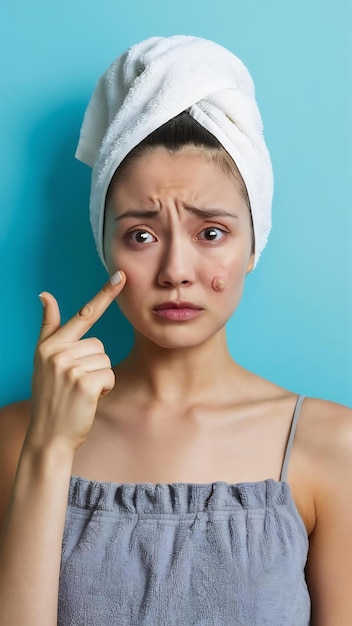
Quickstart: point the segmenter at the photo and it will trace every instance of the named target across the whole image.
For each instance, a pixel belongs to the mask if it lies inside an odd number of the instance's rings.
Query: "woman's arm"
[[[72,458],[65,447],[58,445],[48,446],[47,450],[34,450],[30,443],[24,446],[19,463],[15,481],[11,469],[15,459],[10,458],[5,446],[10,445],[9,436],[13,428],[9,427],[9,417],[15,422],[19,416],[11,415],[14,411],[10,408],[2,410],[2,435],[0,451],[1,457],[1,483],[3,487],[1,499],[2,509],[5,505],[6,492],[10,490],[10,482],[14,486],[7,513],[2,526],[0,542],[0,626],[39,625],[55,626],[57,622],[58,583],[61,555],[61,547]]]
[[[347,626],[351,623],[352,617],[352,413],[348,408],[328,402],[316,401],[315,408],[319,415],[319,428],[315,428],[315,446],[314,455],[318,459],[316,475],[314,479],[316,490],[315,504],[316,510],[316,525],[310,537],[310,545],[306,573],[312,601],[312,626]]]
[[[11,444],[9,437],[11,409],[4,410],[2,418],[4,435],[2,443],[4,491],[2,509],[10,489],[10,483],[14,482],[0,537],[0,626],[53,626],[57,625],[58,592],[61,549],[71,468],[75,451],[84,441],[92,425],[100,396],[109,392],[114,386],[115,378],[103,346],[97,339],[81,339],[119,293],[124,283],[123,279],[118,285],[107,284],[76,316],[61,327],[59,310],[56,300],[49,294],[44,294],[43,323],[36,351],[30,419],[18,465],[16,477],[13,482],[14,452],[8,453],[6,446]],[[15,415],[13,419],[21,421],[20,417]]]

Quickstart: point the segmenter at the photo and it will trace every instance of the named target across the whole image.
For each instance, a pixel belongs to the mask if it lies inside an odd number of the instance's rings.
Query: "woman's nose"
[[[193,284],[194,280],[194,263],[193,263],[191,247],[178,238],[167,243],[160,262],[160,267],[158,277],[158,284],[165,287],[174,287],[182,284],[185,286]]]

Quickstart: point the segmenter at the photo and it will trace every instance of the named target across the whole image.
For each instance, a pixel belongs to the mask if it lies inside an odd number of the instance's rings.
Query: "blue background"
[[[2,5],[0,20],[1,62],[1,164],[0,215],[1,321],[0,404],[28,397],[34,350],[42,314],[38,294],[43,290],[52,291],[59,300],[64,321],[73,314],[104,283],[106,275],[96,255],[88,219],[89,169],[73,159],[82,116],[96,80],[112,60],[129,46],[151,35],[192,34],[213,39],[241,57],[253,76],[275,173],[275,192],[272,235],[256,271],[248,277],[243,302],[227,328],[232,355],[246,367],[294,391],[351,405],[352,351],[351,138],[352,87],[351,82],[351,4],[349,0],[297,0],[293,2],[250,0],[137,1],[37,0],[13,0]],[[125,355],[132,342],[132,331],[114,304],[93,330],[104,342],[113,362]]]

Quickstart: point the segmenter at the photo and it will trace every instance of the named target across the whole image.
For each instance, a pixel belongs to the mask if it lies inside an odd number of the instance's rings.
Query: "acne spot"
[[[220,276],[215,276],[212,281],[211,285],[214,290],[217,291],[221,292],[222,291],[225,289],[225,283],[222,277]]]

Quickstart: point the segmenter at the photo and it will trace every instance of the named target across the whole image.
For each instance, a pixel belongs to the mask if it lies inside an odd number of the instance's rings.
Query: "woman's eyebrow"
[[[137,210],[131,210],[127,211],[121,215],[116,217],[115,220],[116,221],[126,218],[132,217],[139,218],[152,218],[157,217],[160,212],[160,210],[141,210],[135,209]]]
[[[228,217],[236,219],[238,218],[238,216],[223,209],[212,208],[206,209],[190,206],[185,207],[185,209],[193,214],[203,218],[220,217]]]
[[[235,219],[239,217],[235,214],[231,213],[222,209],[211,208],[207,209],[203,209],[196,207],[190,206],[186,206],[185,210],[199,217],[203,218],[208,219],[216,217],[229,217]],[[150,210],[132,209],[127,211],[121,215],[116,217],[115,221],[123,219],[132,217],[137,218],[145,218],[149,219],[157,217],[160,215],[160,209],[156,210]]]

